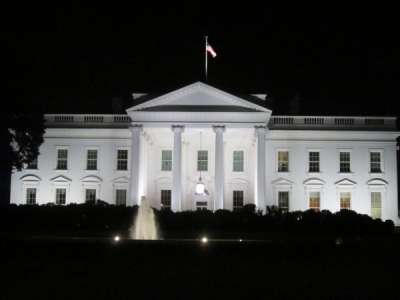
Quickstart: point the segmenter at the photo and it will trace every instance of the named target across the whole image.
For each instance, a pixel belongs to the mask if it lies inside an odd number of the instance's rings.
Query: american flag
[[[217,54],[211,46],[210,44],[209,46],[208,42],[206,46],[206,51],[211,54],[211,55],[214,59],[217,55]]]

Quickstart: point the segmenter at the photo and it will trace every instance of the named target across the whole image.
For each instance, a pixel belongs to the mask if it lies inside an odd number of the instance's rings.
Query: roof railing
[[[271,116],[268,126],[271,129],[307,129],[314,130],[323,129],[346,130],[395,130],[397,126],[396,123],[396,117],[378,117],[366,116],[360,117],[356,116],[352,117],[342,116],[290,116],[278,115],[276,116]],[[118,127],[123,128],[127,127],[131,121],[130,116],[121,114],[116,115],[108,114],[45,114],[46,127],[58,127],[62,128],[75,127]]]
[[[396,130],[396,117],[378,117],[366,116],[361,117],[355,116],[351,117],[337,116],[285,116],[279,115],[277,116],[271,116],[270,120],[268,125],[270,129],[314,129],[356,130]]]

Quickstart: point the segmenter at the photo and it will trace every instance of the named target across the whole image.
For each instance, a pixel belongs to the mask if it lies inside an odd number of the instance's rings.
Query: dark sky
[[[387,6],[383,9],[375,7],[324,4],[308,7],[286,3],[284,7],[263,7],[246,4],[222,6],[209,2],[195,3],[190,0],[190,4],[162,6],[154,3],[145,7],[134,4],[127,8],[110,2],[107,6],[38,7],[36,3],[30,7],[20,4],[16,7],[3,7],[2,36],[5,52],[2,61],[7,91],[13,96],[44,104],[46,111],[99,111],[109,106],[113,97],[127,98],[132,92],[163,92],[200,80],[204,80],[204,35],[208,34],[210,43],[218,53],[217,59],[210,61],[208,83],[229,91],[243,93],[267,93],[273,96],[278,104],[285,108],[295,96],[300,100],[301,105],[316,112],[338,108],[352,112],[375,114],[400,114],[396,104],[400,62],[399,29],[395,8]]]

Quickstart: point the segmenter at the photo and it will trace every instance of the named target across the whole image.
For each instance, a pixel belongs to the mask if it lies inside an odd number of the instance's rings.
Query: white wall
[[[339,203],[338,193],[340,189],[336,183],[343,179],[348,179],[356,184],[348,186],[352,193],[352,209],[361,213],[370,214],[370,190],[376,188],[383,190],[382,219],[391,219],[398,223],[397,204],[396,143],[391,133],[381,132],[319,131],[286,131],[274,130],[267,133],[266,147],[267,151],[266,198],[267,205],[277,205],[276,192],[280,189],[290,191],[290,210],[301,210],[308,209],[307,189],[304,183],[307,179],[316,178],[310,188],[321,187],[321,209],[339,210]],[[24,188],[35,185],[38,189],[37,202],[43,204],[55,201],[54,189],[57,185],[67,187],[67,202],[84,203],[84,185],[96,187],[98,191],[98,198],[111,203],[115,202],[115,187],[129,187],[129,171],[116,171],[116,153],[118,148],[130,149],[130,133],[128,129],[47,129],[38,160],[39,170],[24,170],[12,174],[11,193],[11,203],[25,204]],[[227,127],[224,137],[225,173],[225,199],[224,204],[227,209],[232,209],[232,192],[235,187],[245,190],[245,203],[254,203],[254,170],[256,162],[254,129],[234,129]],[[143,144],[142,149],[143,153],[141,193],[149,199],[154,207],[160,208],[160,189],[170,189],[172,185],[172,172],[161,172],[161,149],[172,149],[173,135],[169,128],[144,128]],[[213,207],[212,196],[214,192],[214,151],[215,133],[209,128],[186,129],[182,135],[183,143],[182,151],[183,181],[183,210],[195,209],[194,187],[198,179],[199,174],[196,169],[196,156],[199,149],[199,132],[202,131],[202,140],[203,148],[209,151],[208,172],[202,172],[202,177],[210,193],[209,208]],[[383,174],[369,174],[369,149],[381,149],[383,154]],[[351,153],[351,174],[339,174],[339,149],[349,149]],[[277,149],[286,149],[290,152],[289,173],[277,173]],[[308,150],[319,150],[321,172],[317,174],[308,174]],[[68,170],[56,170],[56,147],[68,147]],[[245,154],[244,172],[237,173],[232,171],[232,154],[234,150],[244,150]],[[90,148],[98,149],[98,171],[86,171],[86,151]],[[383,179],[388,184],[370,186],[367,182],[374,178]],[[27,175],[36,175],[36,177],[23,177]]]
[[[45,140],[40,149],[40,154],[38,158],[38,170],[24,170],[12,173],[10,203],[25,204],[24,187],[24,181],[19,179],[28,174],[32,174],[37,176],[41,179],[38,183],[34,182],[29,183],[38,185],[37,199],[37,204],[43,204],[55,201],[54,189],[56,185],[52,180],[60,175],[71,180],[64,180],[63,184],[69,187],[69,193],[67,193],[67,203],[84,203],[84,185],[98,188],[97,198],[112,203],[115,201],[114,189],[116,185],[123,186],[128,186],[128,181],[122,177],[129,177],[129,162],[128,165],[128,171],[116,171],[116,161],[117,149],[121,148],[130,149],[130,134],[128,129],[70,129],[66,130],[54,129],[47,129],[45,136]],[[68,150],[68,170],[56,170],[57,147],[66,147]],[[87,149],[98,149],[98,170],[94,171],[86,170],[86,153]],[[63,181],[59,177],[58,182]],[[96,180],[97,176],[100,180]]]
[[[280,189],[279,185],[289,188],[290,192],[290,210],[304,210],[309,208],[308,199],[306,195],[307,187],[304,183],[307,179],[314,178],[319,179],[324,182],[321,186],[321,209],[336,211],[340,209],[339,192],[345,189],[352,192],[351,208],[359,213],[370,214],[371,210],[370,191],[376,189],[382,190],[383,194],[382,205],[382,218],[398,221],[397,210],[397,180],[396,143],[394,139],[390,140],[382,133],[326,132],[311,132],[303,131],[281,132],[277,131],[267,133],[267,164],[271,164],[267,168],[267,204],[272,205],[277,205],[276,190]],[[382,151],[383,174],[370,173],[370,166],[369,151],[373,149]],[[351,173],[339,173],[339,153],[340,149],[345,149],[351,152]],[[289,173],[277,172],[277,153],[278,149],[287,149],[289,153]],[[320,173],[308,173],[308,150],[320,150]],[[368,185],[368,181],[375,178],[382,179],[388,183],[377,186]],[[340,181],[344,179],[348,179],[356,184],[340,187]],[[315,184],[310,188],[318,188]]]

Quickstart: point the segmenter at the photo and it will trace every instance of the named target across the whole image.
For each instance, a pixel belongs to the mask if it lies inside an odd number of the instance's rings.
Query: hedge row
[[[167,210],[154,210],[156,218],[162,237],[169,238],[177,237],[184,238],[195,238],[205,233],[213,237],[232,237],[264,238],[274,235],[290,235],[294,236],[311,235],[333,236],[340,235],[353,235],[353,236],[390,234],[394,232],[394,224],[391,220],[384,221],[377,219],[348,210],[343,210],[335,213],[325,210],[318,212],[312,210],[283,213],[274,208],[268,208],[266,215],[256,211],[254,205],[246,205],[243,209],[234,212],[226,210],[208,211],[194,211],[174,212]],[[4,234],[39,235],[106,236],[117,233],[128,235],[137,211],[137,207],[126,207],[107,205],[70,204],[66,206],[55,206],[43,205],[39,206],[11,205],[4,209],[0,210],[0,231]]]

